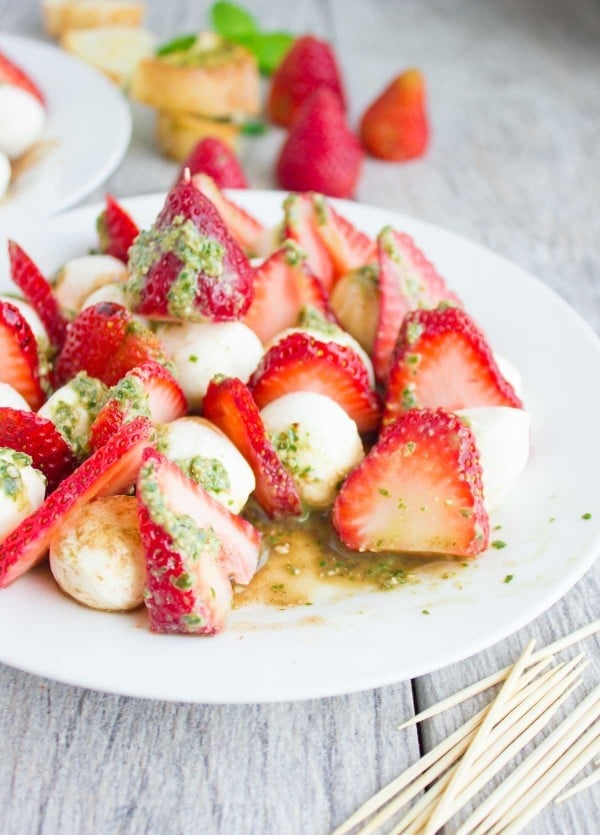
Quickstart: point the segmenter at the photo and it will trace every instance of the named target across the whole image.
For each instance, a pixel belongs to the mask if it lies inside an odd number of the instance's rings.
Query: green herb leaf
[[[157,48],[156,53],[157,56],[164,56],[175,52],[186,51],[192,47],[196,41],[197,37],[197,34],[188,34],[186,35],[181,35],[164,44]]]
[[[506,584],[510,583],[514,579],[514,575],[512,574],[507,574],[504,578],[503,582]]]
[[[495,540],[491,542],[491,547],[498,550],[507,547],[506,542],[505,542],[501,540]]]
[[[255,136],[264,134],[268,130],[268,126],[264,121],[256,120],[248,120],[240,125],[240,132],[244,135]]]
[[[237,42],[239,38],[259,32],[258,24],[252,14],[245,9],[233,3],[221,1],[214,3],[210,11],[210,17],[214,30],[223,37],[232,41]]]
[[[291,34],[283,32],[273,32],[269,33],[258,33],[236,38],[236,42],[246,47],[256,57],[260,72],[266,75],[270,75],[276,70],[293,43],[295,39]]]

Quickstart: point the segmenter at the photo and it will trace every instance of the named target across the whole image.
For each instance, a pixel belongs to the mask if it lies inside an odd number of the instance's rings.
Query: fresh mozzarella
[[[187,475],[198,482],[219,501],[233,513],[239,513],[245,505],[255,486],[254,474],[245,459],[229,439],[215,426],[203,418],[191,417],[183,417],[160,427],[158,449],[171,460],[178,464]]]
[[[5,196],[8,190],[11,178],[11,165],[7,155],[0,151],[0,201]]]
[[[510,383],[518,397],[522,397],[522,380],[521,375],[518,369],[504,357],[494,352],[494,358],[501,373],[509,383]]]
[[[457,415],[466,420],[474,435],[479,452],[483,476],[484,499],[487,510],[492,511],[500,505],[516,484],[524,471],[529,457],[530,437],[530,416],[525,410],[508,407],[477,407],[456,411]]]
[[[81,508],[61,530],[50,546],[50,569],[62,590],[83,604],[92,608],[111,611],[122,611],[136,608],[142,604],[145,578],[145,560],[138,527],[136,499],[130,496],[119,495],[97,499]]]
[[[17,308],[30,327],[37,340],[48,341],[47,333],[41,320],[32,306],[23,300],[7,295],[0,295],[0,301],[6,302]]]
[[[158,327],[157,334],[165,346],[167,354],[176,367],[176,376],[186,396],[191,410],[197,410],[201,405],[210,381],[217,374],[237,377],[246,381],[259,363],[263,350],[260,340],[252,330],[241,322],[209,323],[191,323],[180,324],[164,324]]]
[[[81,306],[80,311],[86,308],[101,302],[110,302],[118,304],[128,309],[129,307],[125,294],[124,288],[124,284],[120,283],[110,283],[102,286],[92,292],[84,301]]]
[[[84,301],[96,290],[104,285],[118,283],[125,280],[127,276],[127,268],[120,260],[109,255],[88,255],[73,259],[65,264],[58,273],[55,285],[55,294],[62,308],[76,312],[80,310]]]
[[[0,407],[9,407],[15,409],[27,411],[31,411],[30,406],[20,393],[16,391],[13,387],[6,383],[0,381]]]
[[[7,448],[0,448],[0,542],[6,538],[25,518],[40,507],[44,500],[46,487],[46,480],[43,474],[31,466],[32,460],[29,456]]]
[[[260,412],[267,431],[282,462],[293,478],[305,505],[312,508],[327,508],[333,501],[341,482],[361,460],[364,454],[361,440],[355,423],[337,403],[329,397],[311,392],[298,392],[288,394],[271,402]]]
[[[43,107],[36,97],[16,85],[8,84],[0,84],[0,150],[11,159],[16,159],[41,138],[45,121],[45,112]]]
[[[89,444],[91,424],[107,398],[107,388],[101,381],[89,376],[84,372],[80,372],[71,380],[53,393],[39,410],[38,414],[54,423],[56,427],[77,457],[89,453]]]

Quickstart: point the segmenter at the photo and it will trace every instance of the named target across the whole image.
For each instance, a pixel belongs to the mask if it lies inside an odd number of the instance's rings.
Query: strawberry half
[[[204,174],[210,176],[220,188],[247,188],[247,181],[240,163],[232,149],[218,138],[210,136],[202,139],[197,143],[183,164],[177,179],[182,179],[187,168],[191,175]]]
[[[289,239],[295,241],[306,254],[309,268],[322,283],[328,293],[333,285],[334,275],[333,261],[323,242],[322,238],[318,232],[315,205],[311,195],[307,194],[291,194],[284,200],[284,226],[285,236]]]
[[[12,61],[3,53],[0,52],[0,84],[12,84],[31,94],[45,107],[45,97],[35,82],[31,79],[29,75]]]
[[[250,305],[252,294],[252,270],[246,257],[227,229],[213,204],[191,181],[183,179],[167,195],[166,202],[153,227],[139,235],[129,253],[129,268],[131,275],[128,285],[128,292],[137,313],[161,320],[228,321],[240,319]]]
[[[9,384],[21,394],[34,411],[41,407],[46,398],[42,385],[37,341],[29,325],[16,307],[5,301],[0,301],[0,355],[2,359],[0,363],[0,381]]]
[[[0,447],[6,447],[31,456],[33,467],[43,472],[47,480],[49,492],[53,490],[65,477],[75,469],[77,462],[69,446],[52,422],[32,412],[5,407],[0,407]]]
[[[140,464],[143,449],[154,442],[154,428],[146,418],[138,418],[120,429],[106,444],[71,473],[34,513],[29,516],[0,544],[0,588],[6,587],[40,561],[46,553],[52,539],[61,529],[75,511],[98,496],[114,495],[125,491],[135,482]]]
[[[110,195],[106,195],[106,208],[97,218],[96,225],[99,238],[101,251],[127,263],[129,250],[133,244],[140,230],[135,222],[122,206]]]
[[[442,410],[425,409],[406,412],[387,430],[342,486],[333,507],[333,524],[342,542],[354,551],[399,552],[470,557],[481,553],[488,545],[489,521],[483,500],[482,473],[474,437],[470,429],[456,416]]]
[[[12,280],[21,290],[40,318],[45,328],[52,346],[58,350],[62,347],[66,335],[67,321],[62,313],[52,287],[37,266],[18,244],[9,239],[8,248]]]
[[[418,308],[432,308],[444,301],[462,307],[460,300],[446,285],[444,280],[409,236],[386,226],[378,237],[379,283],[379,312],[373,356],[374,368],[379,380],[386,381],[392,354],[404,316],[410,310]]]
[[[390,372],[385,404],[384,423],[391,423],[401,412],[411,408],[443,408],[450,411],[481,406],[504,406],[522,408],[523,404],[508,381],[502,376],[485,336],[465,311],[454,307],[441,307],[434,310],[416,310],[409,313],[404,319]]]
[[[363,433],[374,431],[379,425],[381,417],[381,407],[378,395],[370,388],[368,374],[364,364],[352,348],[332,342],[322,341],[304,333],[293,333],[281,340],[264,355],[249,384],[253,396],[259,408],[288,393],[300,391],[310,391],[329,396],[339,404],[356,423],[359,431]]]
[[[283,466],[268,437],[257,406],[247,386],[238,378],[214,378],[210,383],[203,402],[203,415],[225,433],[250,464],[256,479],[255,497],[264,510],[272,517],[302,515],[302,508],[300,498],[292,478]]]
[[[192,178],[192,184],[212,202],[232,236],[236,241],[249,256],[258,254],[261,250],[266,234],[266,229],[261,223],[232,201],[228,199],[212,177],[204,173],[197,173]]]
[[[160,363],[150,360],[134,368],[122,377],[109,393],[109,399],[98,414],[91,428],[91,447],[96,449],[103,445],[123,424],[140,416],[149,417],[154,424],[167,423],[185,415],[187,411],[187,401],[181,388],[170,372]]]
[[[374,241],[355,227],[345,218],[333,209],[329,202],[321,195],[315,194],[311,196],[315,210],[316,230],[329,254],[333,264],[335,280],[351,271],[376,260],[377,254],[377,247]]]

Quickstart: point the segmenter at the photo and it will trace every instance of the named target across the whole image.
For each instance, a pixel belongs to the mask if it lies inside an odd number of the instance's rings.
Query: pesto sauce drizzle
[[[9,448],[4,447],[0,449],[0,488],[4,494],[15,502],[19,510],[26,511],[29,507],[28,497],[22,475],[21,470],[32,465],[32,458],[24,453],[17,452]]]
[[[176,459],[174,462],[188,478],[204,487],[209,493],[217,495],[229,490],[231,486],[230,478],[226,469],[222,463],[217,459],[204,457],[205,456],[196,455],[192,457],[184,459]]]

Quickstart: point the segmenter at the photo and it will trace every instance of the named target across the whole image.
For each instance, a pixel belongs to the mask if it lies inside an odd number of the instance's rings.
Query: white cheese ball
[[[530,445],[530,416],[525,410],[508,407],[476,407],[456,411],[457,415],[466,420],[474,435],[477,447],[479,451],[482,470],[485,507],[490,512],[495,510],[504,500],[517,483],[525,469],[529,457]]]
[[[288,394],[271,402],[260,412],[263,422],[281,461],[293,478],[304,504],[312,509],[325,508],[331,505],[342,482],[349,473],[363,459],[364,451],[356,424],[334,400],[324,395],[311,392],[299,392]]]
[[[36,312],[29,303],[21,299],[15,298],[9,295],[0,295],[0,301],[6,302],[17,308],[30,327],[34,336],[39,341],[46,342],[48,338],[46,330],[41,320]]]
[[[118,283],[124,281],[127,277],[127,268],[120,260],[112,256],[100,254],[82,256],[71,260],[62,267],[57,275],[54,287],[54,291],[60,305],[63,309],[75,312],[80,310],[85,300],[96,290],[105,285]]]
[[[0,201],[5,196],[8,190],[10,183],[12,171],[10,162],[6,154],[0,151]]]
[[[120,283],[109,283],[93,291],[84,301],[81,306],[80,311],[86,308],[102,302],[110,302],[118,304],[129,310],[129,306],[125,295],[124,284]]]
[[[41,138],[45,122],[45,112],[43,107],[35,96],[15,85],[9,84],[0,84],[0,150],[12,160],[19,157]]]
[[[160,426],[158,448],[166,457],[178,464],[187,475],[198,481],[220,502],[233,513],[238,513],[243,509],[255,487],[255,478],[252,470],[246,460],[226,435],[206,419],[197,417],[184,417]]]
[[[246,382],[260,361],[263,351],[262,344],[254,332],[242,322],[210,323],[199,323],[190,322],[183,324],[162,324],[157,329],[157,334],[164,344],[168,358],[174,363],[176,371],[175,375],[187,398],[190,410],[199,410],[210,381],[217,373],[237,377]]]
[[[28,455],[4,447],[0,449],[0,542],[4,540],[24,519],[40,507],[44,501],[46,488],[46,480],[43,474],[32,466],[32,460]]]
[[[81,603],[92,608],[109,611],[122,611],[136,608],[142,604],[145,579],[145,561],[137,519],[137,506],[135,497],[121,495],[100,498],[82,507],[68,522],[50,544],[50,567],[55,579],[62,590]]]
[[[7,383],[0,382],[0,407],[8,407],[24,411],[31,411],[30,406],[20,393]]]
[[[89,376],[83,372],[79,374],[52,394],[39,410],[38,414],[54,423],[56,427],[74,453],[78,457],[86,455],[89,451],[89,443],[91,426],[99,410],[105,402],[107,394],[107,388],[102,382]]]

